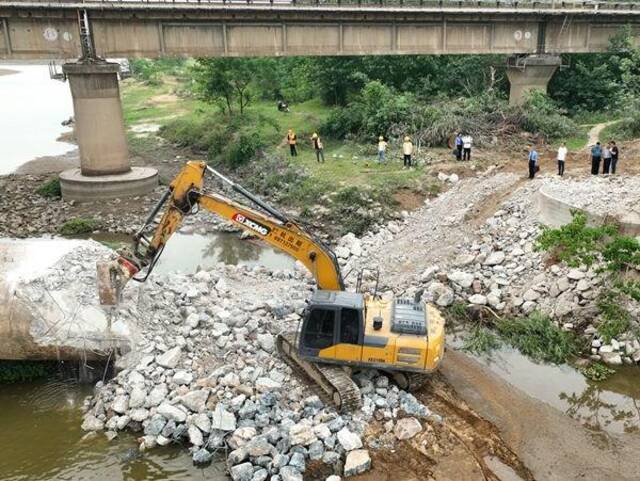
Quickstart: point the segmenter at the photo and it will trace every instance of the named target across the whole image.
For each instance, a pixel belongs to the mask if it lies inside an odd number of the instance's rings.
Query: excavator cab
[[[362,347],[364,339],[364,298],[362,294],[343,291],[317,290],[312,297],[305,313],[298,345],[298,350],[301,357],[311,360],[320,360],[324,362],[331,362],[338,361],[342,364],[360,362],[362,355]]]

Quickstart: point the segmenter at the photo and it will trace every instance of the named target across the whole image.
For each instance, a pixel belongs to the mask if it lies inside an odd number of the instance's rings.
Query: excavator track
[[[359,409],[362,405],[360,390],[345,370],[340,366],[325,364],[314,363],[303,359],[298,355],[295,342],[296,332],[288,332],[277,336],[277,347],[283,359],[292,369],[297,376],[307,380],[314,391],[325,403],[334,405],[339,412],[349,412]]]
[[[394,371],[389,371],[388,373],[397,385],[402,389],[410,392],[414,392],[419,390],[427,383],[430,378],[430,374]]]

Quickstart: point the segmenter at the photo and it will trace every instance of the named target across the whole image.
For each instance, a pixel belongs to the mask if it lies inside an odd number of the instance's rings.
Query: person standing
[[[471,151],[473,139],[471,135],[467,134],[462,138],[463,144],[463,160],[468,161],[472,160],[471,159]]]
[[[456,135],[455,141],[456,157],[457,161],[461,161],[462,159],[463,145],[463,140],[462,133],[460,132]]]
[[[385,156],[387,145],[388,145],[383,136],[379,136],[378,143],[378,162],[381,163],[385,163]]]
[[[615,141],[611,141],[611,164],[610,173],[615,175],[616,171],[616,167],[619,155],[619,150],[617,146]]]
[[[592,161],[591,174],[594,175],[598,175],[602,154],[602,150],[600,142],[598,142],[592,147],[591,152]]]
[[[411,168],[412,164],[413,145],[409,136],[405,136],[402,148],[403,148],[403,168]]]
[[[529,179],[534,179],[537,170],[538,164],[538,154],[534,146],[532,144],[529,149],[528,160],[529,175]]]
[[[290,155],[293,157],[297,156],[297,146],[296,148],[297,141],[297,137],[295,133],[292,129],[289,129],[288,132],[287,137],[287,141],[290,147]]]
[[[603,149],[603,174],[610,174],[611,158],[611,153],[610,149],[611,145],[609,142]]]
[[[558,170],[558,174],[559,176],[563,176],[565,169],[565,162],[567,154],[567,150],[566,146],[564,142],[562,142],[561,145],[558,150],[557,154]]]
[[[320,162],[324,163],[325,161],[323,150],[323,146],[322,142],[317,133],[314,133],[311,138],[316,155],[317,161],[319,164]]]

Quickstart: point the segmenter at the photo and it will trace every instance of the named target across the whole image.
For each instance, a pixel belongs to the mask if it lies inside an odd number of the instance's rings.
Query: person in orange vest
[[[287,140],[288,145],[289,143],[290,149],[290,154],[293,158],[293,156],[297,156],[297,146],[296,148],[297,141],[297,137],[295,133],[292,129],[288,129]]]

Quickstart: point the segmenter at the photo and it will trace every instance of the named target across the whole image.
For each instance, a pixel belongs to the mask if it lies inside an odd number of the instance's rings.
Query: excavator
[[[329,248],[294,221],[204,162],[188,161],[150,213],[141,229],[134,235],[133,249],[121,252],[116,260],[97,262],[98,288],[101,305],[116,305],[119,301],[124,287],[130,279],[143,282],[148,278],[173,233],[179,228],[184,218],[202,208],[232,222],[252,235],[285,252],[304,264],[316,280],[317,288],[307,305],[298,330],[278,335],[276,345],[282,357],[298,375],[307,378],[325,400],[334,404],[339,411],[350,411],[361,406],[360,391],[350,376],[354,368],[373,368],[387,372],[402,389],[414,390],[423,384],[442,361],[444,349],[444,320],[434,305],[407,299],[386,299],[374,292],[347,292],[336,256]],[[203,181],[208,172],[253,205],[246,206],[217,192],[206,192]],[[154,221],[166,203],[166,208],[158,222]]]

